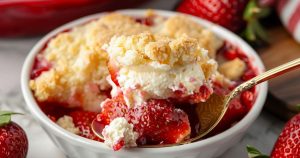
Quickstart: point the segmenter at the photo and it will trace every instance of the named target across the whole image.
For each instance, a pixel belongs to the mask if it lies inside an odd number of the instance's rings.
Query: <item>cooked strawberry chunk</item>
[[[173,100],[177,102],[188,103],[192,104],[201,102],[205,102],[210,96],[213,92],[213,90],[207,86],[205,85],[204,85],[200,87],[198,92],[196,92],[193,94],[185,96],[184,92],[182,91],[175,91],[174,93],[174,97],[172,97],[172,101]]]
[[[97,114],[98,113],[93,112],[78,110],[79,111],[74,111],[70,113],[70,115],[73,119],[73,123],[75,124],[75,127],[78,127],[81,133],[80,132],[80,136],[82,136],[86,138],[95,140],[99,141],[103,141],[101,139],[96,136],[93,132],[91,128],[91,124],[94,119],[96,118]]]
[[[40,55],[38,55],[35,59],[32,71],[30,75],[30,78],[33,79],[34,79],[40,76],[43,72],[47,71],[51,68],[51,64],[45,59]]]
[[[105,124],[114,119],[118,117],[124,117],[130,123],[134,124],[134,129],[139,135],[137,142],[139,145],[144,144],[162,144],[177,143],[183,141],[187,137],[188,137],[191,131],[189,122],[188,117],[186,113],[180,109],[176,109],[172,103],[166,100],[150,100],[140,106],[132,108],[128,107],[125,102],[122,95],[118,96],[108,100],[102,104],[102,111],[100,115],[98,115],[97,120]]]
[[[251,109],[254,101],[255,97],[253,93],[254,92],[252,92],[248,90],[243,92],[242,93],[240,99],[241,103],[247,107],[248,111]]]

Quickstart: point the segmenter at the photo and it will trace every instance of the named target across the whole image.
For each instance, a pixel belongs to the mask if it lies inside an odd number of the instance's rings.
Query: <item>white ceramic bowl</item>
[[[234,126],[227,130],[219,134],[201,141],[179,146],[160,148],[137,148],[125,149],[115,152],[102,143],[87,139],[68,132],[50,120],[40,109],[36,102],[28,84],[30,78],[30,74],[35,57],[40,51],[48,40],[59,32],[101,17],[107,13],[101,13],[79,19],[58,28],[47,35],[34,46],[27,57],[22,70],[21,81],[22,91],[27,104],[32,114],[54,142],[68,157],[77,158],[124,158],[128,157],[133,158],[183,158],[211,158],[219,156],[228,149],[240,140],[248,128],[258,116],[262,108],[266,98],[267,88],[267,83],[262,83],[257,87],[258,95],[253,107],[245,117]],[[222,38],[227,40],[240,47],[250,58],[260,73],[264,71],[264,67],[262,62],[253,49],[245,42],[237,36],[229,31],[219,26],[196,17],[190,16],[193,20],[210,29],[216,34]],[[144,15],[146,10],[121,10],[120,13],[136,17],[141,17]],[[167,17],[172,16],[179,13],[168,11],[158,11],[157,9],[156,14]]]

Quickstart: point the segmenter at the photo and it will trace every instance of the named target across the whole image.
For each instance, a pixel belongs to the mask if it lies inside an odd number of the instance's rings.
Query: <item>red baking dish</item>
[[[0,37],[7,37],[28,36],[42,34],[47,32],[58,26],[77,18],[90,14],[103,11],[107,11],[116,9],[132,7],[144,1],[142,0],[0,0]]]

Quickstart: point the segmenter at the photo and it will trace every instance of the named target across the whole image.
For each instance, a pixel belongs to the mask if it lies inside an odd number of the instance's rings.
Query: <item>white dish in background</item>
[[[159,158],[210,158],[219,156],[228,149],[240,140],[248,128],[258,116],[263,106],[267,92],[267,83],[260,84],[257,88],[258,95],[253,107],[245,117],[234,126],[227,130],[219,134],[201,141],[179,146],[160,148],[137,148],[125,149],[115,152],[102,143],[87,139],[68,132],[49,119],[39,108],[28,85],[32,66],[36,54],[40,52],[45,43],[52,37],[62,31],[87,22],[93,19],[99,18],[106,13],[101,13],[79,19],[62,26],[48,34],[35,45],[27,57],[23,66],[21,77],[21,83],[23,95],[31,113],[40,124],[54,142],[64,153],[73,158],[81,158],[85,157],[90,158],[113,158],[124,158],[128,157],[133,158],[150,158],[154,157]],[[264,71],[264,67],[262,62],[254,50],[245,42],[236,35],[221,27],[204,20],[188,15],[196,22],[211,29],[211,31],[220,37],[236,45],[245,52],[246,55],[250,57],[252,61],[260,73]],[[135,17],[141,17],[145,14],[146,10],[121,10],[117,12]],[[179,13],[168,11],[160,11],[156,10],[155,13],[162,16],[169,17]]]

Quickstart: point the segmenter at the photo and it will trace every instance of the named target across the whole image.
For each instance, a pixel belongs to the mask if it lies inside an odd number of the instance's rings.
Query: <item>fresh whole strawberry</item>
[[[203,18],[212,22],[220,25],[234,32],[239,33],[247,40],[254,43],[257,42],[268,42],[268,37],[263,28],[259,23],[259,19],[263,18],[269,15],[270,11],[270,8],[274,5],[275,1],[273,0],[184,0],[178,5],[177,11],[189,14]]]
[[[70,113],[70,115],[73,119],[73,120],[75,127],[79,128],[80,132],[81,132],[80,135],[86,138],[95,140],[100,141],[101,141],[93,132],[91,128],[91,124],[94,119],[96,118],[97,114],[98,113],[93,112],[78,110],[79,111],[74,111]]]
[[[25,131],[17,124],[11,121],[11,115],[16,113],[4,111],[1,111],[0,114],[0,157],[3,158],[25,158],[27,154],[28,148],[28,140]]]
[[[249,158],[300,158],[300,114],[297,114],[297,115],[287,122],[281,133],[278,138],[274,146],[270,157],[266,155],[262,154],[256,149],[253,147],[249,146],[247,147],[248,155]]]
[[[278,138],[276,142],[272,152],[271,155],[272,158],[300,158],[300,114],[297,115],[292,118],[292,119],[287,122],[284,128]]]
[[[245,22],[243,19],[243,13],[247,3],[250,0],[225,0],[227,1],[219,0],[183,0],[177,9],[177,10],[181,12],[190,14],[201,17],[225,27],[232,31],[236,32],[241,30],[245,24]]]

